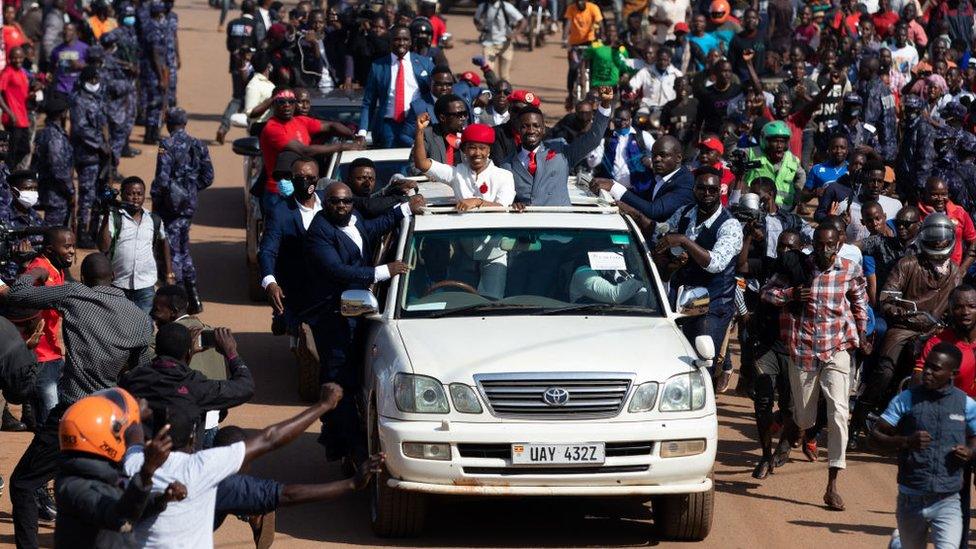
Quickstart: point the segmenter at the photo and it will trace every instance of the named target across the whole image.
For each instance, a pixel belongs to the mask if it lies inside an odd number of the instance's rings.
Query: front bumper
[[[379,435],[390,475],[389,486],[399,489],[439,494],[525,496],[623,496],[703,492],[712,489],[710,476],[715,458],[717,439],[717,417],[713,414],[701,418],[626,422],[569,422],[467,423],[442,421],[407,421],[382,417],[379,421]],[[582,443],[587,442],[607,442],[607,456],[603,466],[526,467],[513,465],[506,449],[511,443]],[[442,443],[451,445],[451,459],[442,461],[404,456],[402,442]],[[662,458],[660,452],[662,441],[706,439],[705,452],[691,456]],[[470,451],[473,446],[487,451]]]

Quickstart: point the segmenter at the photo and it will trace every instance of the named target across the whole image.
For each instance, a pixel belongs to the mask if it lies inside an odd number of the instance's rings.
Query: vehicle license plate
[[[599,465],[605,462],[605,443],[599,443],[563,444],[532,444],[528,443],[512,444],[512,465],[549,465],[586,464]]]

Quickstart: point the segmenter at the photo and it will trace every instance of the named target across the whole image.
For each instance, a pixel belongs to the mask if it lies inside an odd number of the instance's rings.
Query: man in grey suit
[[[467,104],[461,97],[452,93],[448,93],[438,98],[434,106],[438,122],[424,129],[424,143],[428,157],[441,163],[454,166],[461,163],[462,155],[460,148],[460,136],[466,125],[469,115]]]
[[[520,146],[500,167],[511,171],[514,176],[516,191],[516,202],[537,206],[571,206],[567,185],[567,181],[571,169],[584,159],[587,154],[599,144],[609,125],[613,92],[612,87],[600,87],[600,105],[590,129],[569,144],[562,139],[542,141],[546,131],[544,117],[537,107],[527,107],[518,114],[518,129],[520,137]]]

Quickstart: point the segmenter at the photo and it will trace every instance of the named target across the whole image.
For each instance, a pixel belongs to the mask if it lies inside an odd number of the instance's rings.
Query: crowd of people
[[[19,421],[4,405],[2,430],[32,430],[35,436],[8,479],[17,547],[37,547],[38,520],[56,520],[56,546],[212,546],[212,532],[230,513],[247,519],[260,547],[268,544],[267,518],[278,506],[334,498],[364,486],[383,466],[383,454],[370,454],[357,401],[360,324],[340,313],[340,295],[409,272],[402,260],[373,266],[374,248],[403,218],[423,213],[425,200],[410,177],[379,182],[375,163],[355,153],[368,147],[413,149],[403,175],[421,175],[452,188],[458,211],[571,205],[567,183],[573,175],[636,221],[676,308],[679,287],[707,288],[708,310],[679,324],[689,340],[708,335],[718,351],[712,366],[716,394],[733,390],[754,400],[758,459],[752,474],[759,481],[787,463],[794,448],[815,462],[825,441],[828,472],[823,501],[828,510],[845,510],[839,478],[849,451],[893,451],[899,455],[896,547],[967,546],[976,434],[976,76],[973,6],[966,0],[785,1],[730,3],[726,0],[627,0],[608,7],[581,0],[548,6],[564,26],[566,114],[550,127],[538,93],[512,84],[518,40],[529,24],[521,7],[504,0],[484,0],[473,12],[482,52],[460,68],[447,62],[452,39],[435,1],[388,3],[241,1],[239,17],[226,21],[233,1],[220,2],[233,89],[214,142],[222,145],[237,115],[261,146],[261,170],[251,187],[265,218],[258,259],[276,333],[297,335],[307,323],[320,359],[321,400],[297,416],[252,435],[222,422],[227,410],[250,401],[257,389],[230,330],[206,326],[189,243],[198,197],[215,179],[206,143],[186,133],[190,118],[178,105],[179,22],[171,1],[66,2],[8,4],[3,11],[5,67],[0,74],[0,223],[5,227],[0,292],[0,390],[23,410]],[[251,460],[292,441],[320,417],[327,458],[341,461],[347,479],[321,485],[288,485],[244,474]],[[310,117],[313,97],[335,90],[361,95],[361,113],[355,123]],[[120,174],[121,160],[139,153],[129,143],[135,125],[144,126],[144,143],[159,145],[153,181]],[[488,259],[482,265],[477,293],[498,299],[506,291]],[[331,154],[352,154],[344,180],[323,180],[320,170]],[[80,283],[70,275],[79,249],[91,249],[80,264]]]

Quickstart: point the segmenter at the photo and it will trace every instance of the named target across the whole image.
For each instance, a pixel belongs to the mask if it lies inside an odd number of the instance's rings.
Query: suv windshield
[[[493,228],[473,230],[451,230],[414,232],[407,246],[404,259],[412,268],[404,277],[400,293],[400,316],[404,318],[499,315],[511,314],[662,315],[662,308],[638,242],[626,231],[571,229],[520,229]]]

